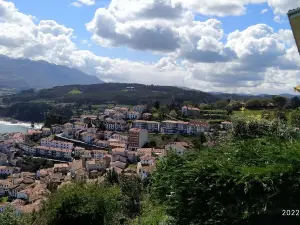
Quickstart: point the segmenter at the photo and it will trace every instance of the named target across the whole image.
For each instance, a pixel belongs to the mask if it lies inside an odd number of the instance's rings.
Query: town
[[[180,155],[189,149],[194,147],[192,143],[178,140],[169,142],[159,148],[150,144],[149,135],[176,135],[195,136],[200,135],[211,136],[217,127],[211,127],[209,123],[196,120],[192,120],[188,122],[175,120],[167,120],[160,122],[152,120],[152,114],[148,112],[145,105],[139,105],[129,108],[116,106],[108,108],[96,115],[83,115],[70,118],[69,122],[64,124],[53,124],[50,128],[30,129],[25,133],[10,133],[0,134],[0,178],[0,195],[10,200],[1,204],[0,211],[4,211],[9,204],[19,212],[26,213],[39,209],[49,195],[50,191],[74,180],[87,181],[100,179],[106,173],[110,171],[127,175],[135,174],[143,180],[149,176],[155,167],[157,161],[161,159],[170,151]],[[30,159],[44,159],[52,162],[52,166],[48,168],[39,168],[29,171],[21,164]],[[198,108],[183,106],[181,112],[183,116],[195,118],[200,112]],[[218,132],[225,132],[232,128],[232,123],[227,120],[218,125]]]

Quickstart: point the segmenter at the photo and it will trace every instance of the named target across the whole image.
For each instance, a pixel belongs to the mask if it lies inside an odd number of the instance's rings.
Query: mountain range
[[[37,89],[44,88],[50,88],[56,86],[68,85],[75,84],[91,84],[104,83],[95,76],[88,75],[83,72],[76,69],[65,66],[57,65],[49,63],[45,61],[33,61],[28,59],[18,58],[11,58],[6,56],[0,55],[0,88],[4,88],[25,89],[33,88]]]

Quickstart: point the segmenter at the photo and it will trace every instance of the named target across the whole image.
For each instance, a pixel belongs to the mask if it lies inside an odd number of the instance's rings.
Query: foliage
[[[254,138],[266,136],[274,136],[278,138],[285,139],[295,139],[299,138],[299,133],[292,128],[287,126],[287,125],[278,120],[269,121],[265,120],[260,120],[252,119],[248,121],[246,121],[242,119],[235,119],[233,122],[233,135],[234,137],[245,138]]]
[[[296,110],[298,111],[293,111],[291,114],[291,125],[295,126],[296,127],[300,127],[300,111]]]
[[[173,118],[176,118],[177,116],[177,114],[175,110],[170,110],[172,111],[168,114]]]
[[[21,216],[17,215],[16,211],[12,208],[11,207],[7,207],[4,212],[0,213],[0,225],[26,225],[25,221],[24,220]]]
[[[277,107],[279,109],[283,109],[283,108],[286,104],[287,103],[287,99],[285,97],[281,96],[274,96],[273,99],[274,103]]]
[[[52,161],[45,159],[29,157],[23,157],[23,162],[21,167],[22,171],[32,172],[34,173],[40,169],[43,169],[52,168],[54,164],[53,163]]]
[[[299,171],[300,163],[299,141],[286,142],[275,138],[264,138],[262,139],[236,140],[222,144],[212,149],[204,150],[183,156],[171,155],[158,163],[156,171],[153,175],[152,193],[155,198],[165,204],[167,215],[172,218],[171,224],[209,224],[213,225],[224,224],[253,224],[274,221],[267,224],[283,224],[276,221],[281,218],[281,210],[285,208],[300,208],[299,197],[300,192],[299,183],[300,175]]]
[[[115,187],[107,187],[97,184],[85,184],[73,183],[75,184],[66,185],[51,196],[40,213],[40,217],[35,222],[36,225],[57,225],[80,224],[87,224],[91,225],[95,224],[100,225],[108,225],[119,224],[119,219],[121,218],[120,207],[121,194],[119,188]]]
[[[81,91],[75,88],[67,93],[69,93],[69,94],[73,95],[77,95],[83,93]]]

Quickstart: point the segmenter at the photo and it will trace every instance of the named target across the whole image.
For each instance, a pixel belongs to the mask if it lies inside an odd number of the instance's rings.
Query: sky
[[[300,84],[300,57],[297,50],[288,19],[286,14],[288,10],[300,7],[300,0],[137,0],[16,0],[12,1],[0,0],[0,54],[16,58],[20,57],[36,60],[44,60],[55,64],[73,67],[107,82],[121,82],[179,86],[197,89],[202,91],[240,93],[267,93],[271,94],[286,93],[292,93],[294,85]]]

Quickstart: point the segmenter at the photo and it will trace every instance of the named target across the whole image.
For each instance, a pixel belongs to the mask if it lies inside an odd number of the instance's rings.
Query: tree
[[[170,110],[172,111],[168,114],[173,118],[176,118],[177,116],[177,114],[175,110]]]
[[[296,127],[300,128],[300,111],[293,111],[291,114],[291,124]]]
[[[106,187],[102,185],[94,184],[82,184],[76,183],[67,185],[60,189],[50,197],[43,209],[39,218],[37,219],[36,224],[41,225],[54,225],[85,224],[96,225],[103,224],[101,225],[119,224],[119,220],[121,216],[121,205],[119,199],[121,199],[121,194],[119,188],[115,187]]]
[[[298,97],[294,97],[290,99],[289,104],[291,109],[296,109],[300,107],[300,99]]]
[[[276,105],[278,109],[283,109],[283,108],[286,104],[287,103],[287,99],[285,97],[279,96],[273,96],[273,101],[275,105]]]
[[[261,100],[257,99],[250,99],[252,100],[248,100],[245,104],[245,107],[248,109],[261,109],[262,107],[262,105]]]
[[[241,102],[237,101],[233,101],[235,100],[231,101],[229,105],[231,106],[232,110],[240,110],[242,107],[243,106]]]
[[[221,109],[225,109],[226,108],[228,104],[228,100],[218,100],[215,104],[216,108]]]
[[[153,105],[156,110],[158,110],[160,107],[160,102],[157,100],[156,100]]]
[[[152,177],[152,196],[166,205],[166,212],[170,219],[170,224],[179,225],[203,224],[226,225],[236,224],[240,225],[247,224],[251,225],[262,224],[291,224],[295,225],[299,223],[299,218],[292,223],[281,216],[281,207],[300,207],[299,199],[300,189],[291,185],[299,179],[300,154],[298,150],[300,146],[299,140],[289,141],[284,141],[272,138],[259,139],[229,140],[212,149],[206,149],[194,152],[193,157],[188,155],[180,156],[169,155],[157,164],[157,168]]]

